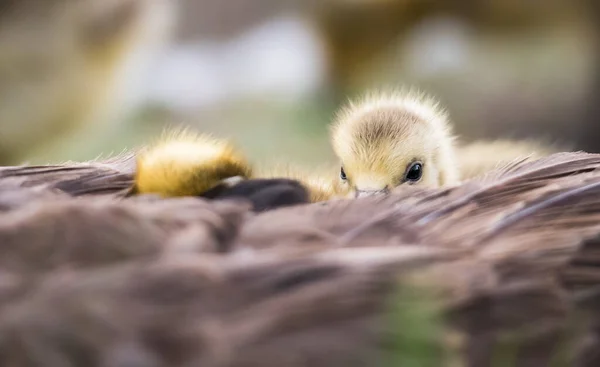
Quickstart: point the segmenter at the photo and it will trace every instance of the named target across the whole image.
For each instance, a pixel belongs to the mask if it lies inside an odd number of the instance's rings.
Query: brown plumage
[[[500,139],[496,140],[486,140],[460,144],[456,152],[457,158],[460,163],[460,172],[462,177],[467,179],[478,177],[503,166],[523,159],[534,160],[562,151],[559,147],[552,144],[534,140],[519,140]]]
[[[195,198],[163,199],[140,196],[117,201],[101,196],[72,198],[39,186],[21,187],[13,183],[0,186],[3,192],[21,191],[20,201],[0,194],[0,236],[2,240],[0,304],[0,365],[54,366],[73,365],[100,366],[259,366],[367,366],[391,360],[397,365],[418,358],[435,358],[437,346],[449,350],[442,360],[460,365],[489,366],[494,356],[511,357],[521,366],[548,366],[553,357],[569,365],[596,367],[600,361],[597,329],[600,273],[596,256],[600,231],[600,154],[562,153],[539,160],[505,167],[483,178],[451,188],[400,188],[385,196],[303,205],[253,215],[243,201],[213,202]],[[430,330],[409,323],[417,319],[426,322],[435,321],[439,311],[445,322]],[[410,347],[426,347],[421,355],[412,354]]]
[[[0,167],[0,183],[7,187],[37,187],[53,191],[60,191],[73,196],[88,195],[106,195],[122,197],[130,193],[134,185],[134,176],[136,168],[135,151],[113,157],[109,159],[85,162],[66,162],[62,164],[34,166],[14,166]]]

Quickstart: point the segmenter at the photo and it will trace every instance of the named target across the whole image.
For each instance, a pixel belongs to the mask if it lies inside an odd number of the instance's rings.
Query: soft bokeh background
[[[179,0],[0,0],[0,164],[85,160],[139,146],[159,135],[166,126],[186,126],[235,140],[252,160],[265,162],[289,160],[310,165],[333,160],[326,128],[339,104],[369,88],[415,86],[436,96],[448,108],[458,133],[466,140],[504,137],[545,139],[572,149],[600,151],[600,10],[597,0]]]

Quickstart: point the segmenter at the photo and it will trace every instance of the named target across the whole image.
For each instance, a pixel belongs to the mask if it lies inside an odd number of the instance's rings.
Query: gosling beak
[[[355,192],[355,198],[367,197],[370,196],[383,195],[389,193],[389,188],[385,187],[384,189],[376,190],[358,190],[358,188]]]

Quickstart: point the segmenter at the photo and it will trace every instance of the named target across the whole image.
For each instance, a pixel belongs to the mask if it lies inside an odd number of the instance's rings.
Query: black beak
[[[355,193],[355,198],[358,198],[370,196],[383,195],[389,193],[389,188],[385,188],[380,190],[356,190]]]

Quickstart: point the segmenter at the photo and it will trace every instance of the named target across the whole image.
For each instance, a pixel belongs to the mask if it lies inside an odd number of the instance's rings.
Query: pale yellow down
[[[538,158],[553,152],[553,148],[534,141],[514,141],[508,140],[482,141],[460,146],[456,142],[448,115],[434,99],[422,93],[411,90],[378,93],[373,91],[361,99],[350,103],[339,111],[331,127],[331,140],[333,148],[345,172],[347,179],[341,181],[353,192],[382,192],[406,183],[434,187],[455,185],[462,180],[478,176],[493,169],[521,158]],[[422,177],[417,181],[406,180],[405,175],[411,162],[422,162]]]
[[[352,190],[367,191],[378,191],[395,187],[403,183],[406,172],[412,162],[420,162],[423,166],[423,177],[416,183],[433,187],[456,184],[459,180],[458,164],[455,156],[454,139],[447,115],[433,99],[413,91],[401,92],[371,93],[356,102],[351,102],[339,111],[331,127],[331,140],[334,151],[340,160],[347,177],[346,183]]]
[[[137,193],[153,193],[166,197],[199,195],[216,186],[227,178],[239,176],[248,178],[251,174],[251,168],[245,158],[228,141],[216,139],[207,135],[197,134],[187,131],[177,131],[163,136],[159,141],[138,154],[137,161],[137,168],[135,180]]]
[[[245,158],[230,142],[183,130],[166,134],[157,142],[138,154],[135,180],[137,193],[155,193],[165,197],[200,195],[231,177],[254,178],[287,178],[299,180],[309,191],[311,201],[315,202],[355,195],[359,192],[384,192],[405,183],[433,187],[457,185],[461,180],[474,177],[521,158],[537,158],[551,153],[552,149],[537,142],[503,140],[473,143],[457,147],[447,113],[431,98],[413,91],[407,92],[371,93],[357,102],[350,103],[339,111],[331,127],[331,143],[346,173],[346,180],[340,180],[340,165],[306,168],[284,164],[274,165],[254,170]],[[407,169],[415,162],[422,164],[422,176],[417,180],[406,180]]]
[[[136,192],[142,194],[157,194],[164,197],[187,196],[198,196],[229,178],[238,176],[244,178],[288,178],[298,180],[307,188],[312,202],[328,200],[337,197],[341,198],[347,192],[329,166],[318,169],[308,169],[288,164],[277,164],[255,170],[239,151],[228,141],[219,139],[185,130],[177,130],[163,135],[155,144],[151,144],[137,155],[137,169],[135,177]]]

